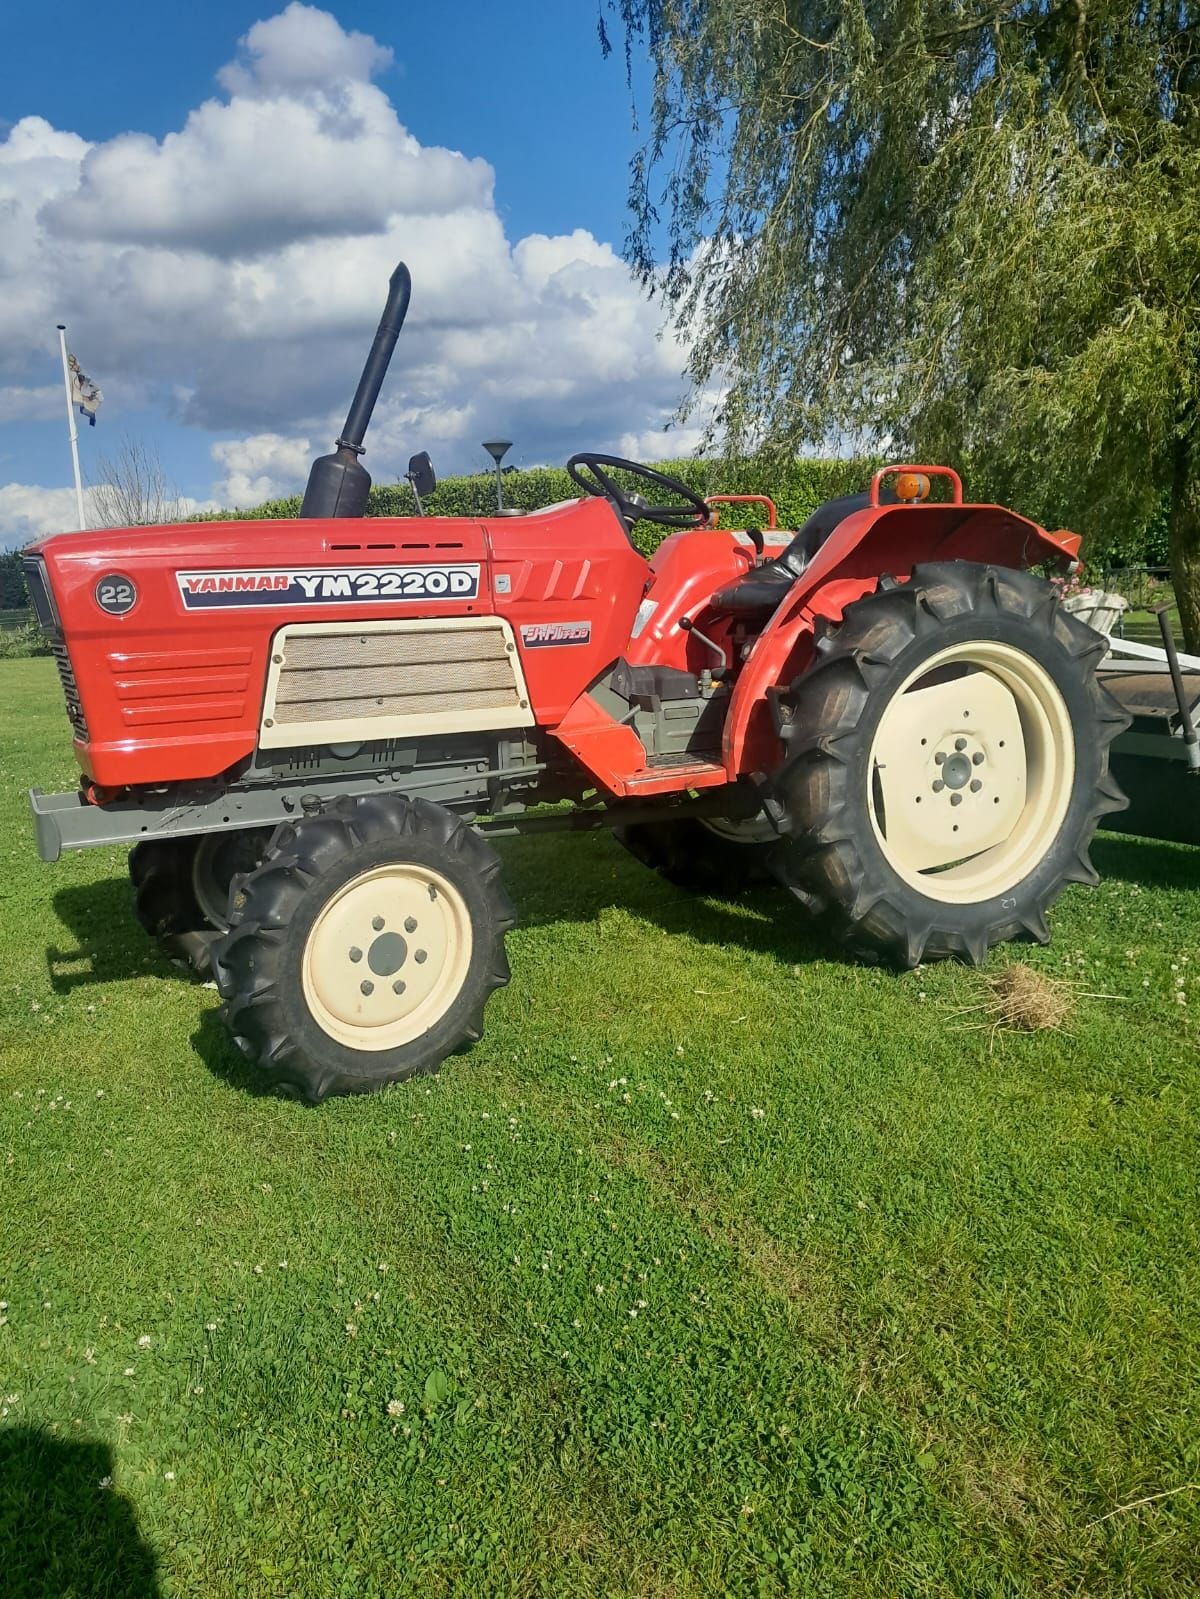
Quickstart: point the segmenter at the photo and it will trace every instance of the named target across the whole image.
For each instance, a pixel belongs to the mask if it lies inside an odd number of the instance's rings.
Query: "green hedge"
[[[794,529],[825,500],[865,488],[873,468],[872,462],[796,460],[781,471],[750,459],[732,464],[688,458],[656,464],[699,493],[768,493],[776,502],[780,526]],[[444,479],[426,503],[430,515],[483,517],[495,511],[496,490],[493,472]],[[545,467],[503,473],[505,505],[529,510],[579,496],[565,469]],[[373,486],[366,511],[369,516],[414,516],[415,504],[408,484]],[[299,514],[300,496],[268,502],[252,510],[215,513],[197,520],[292,518]],[[635,542],[649,554],[662,539],[666,530],[644,522],[635,529]],[[737,526],[761,525],[762,518],[752,506],[738,514]]]
[[[782,528],[797,528],[816,507],[828,499],[865,488],[876,461],[798,459],[782,467],[753,459],[734,462],[688,459],[657,463],[665,470],[700,493],[768,493],[775,500]],[[1131,529],[1127,535],[1102,548],[1085,541],[1085,558],[1098,578],[1105,566],[1164,565],[1167,561],[1167,508],[1165,503],[1145,527]],[[445,478],[427,504],[432,515],[483,517],[495,510],[495,478],[491,472]],[[563,467],[506,471],[503,475],[506,504],[530,510],[578,495]],[[407,483],[374,486],[369,497],[368,516],[414,516],[416,507]],[[0,553],[0,608],[24,608],[28,603],[20,562],[19,550]],[[300,496],[268,502],[253,509],[206,513],[193,521],[287,518],[298,516]],[[663,538],[663,529],[644,523],[635,528],[635,542],[649,554]],[[737,519],[739,525],[761,525],[754,508],[744,508]]]
[[[21,562],[21,552],[18,548],[0,553],[0,611],[23,610],[28,607],[28,597]]]
[[[52,654],[49,642],[35,621],[29,620],[17,626],[0,629],[0,660],[25,658]]]

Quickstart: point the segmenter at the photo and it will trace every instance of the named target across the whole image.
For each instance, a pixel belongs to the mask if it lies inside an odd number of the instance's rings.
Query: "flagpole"
[[[72,455],[79,530],[85,530],[86,524],[78,447],[78,436],[72,399],[70,374],[66,341],[65,336],[66,324],[58,324],[69,428],[69,437]]]

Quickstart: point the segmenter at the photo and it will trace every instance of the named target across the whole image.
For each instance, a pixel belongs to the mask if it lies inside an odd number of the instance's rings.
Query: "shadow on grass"
[[[1200,848],[1186,844],[1165,842],[1104,831],[1097,834],[1090,851],[1094,864],[1103,879],[1116,879],[1149,888],[1182,889],[1200,889]],[[1197,783],[1196,802],[1200,806],[1200,782]]]
[[[718,945],[733,944],[795,962],[832,954],[831,944],[814,932],[811,920],[794,899],[782,890],[758,889],[738,903],[702,898],[677,888],[633,860],[614,841],[602,836],[563,836],[552,838],[498,841],[498,850],[504,861],[506,886],[517,907],[519,927],[535,927],[595,922],[606,909],[621,909],[673,932]],[[54,992],[138,976],[186,978],[186,973],[166,958],[135,920],[128,880],[118,877],[62,889],[54,897],[55,912],[78,941],[75,949],[46,946],[47,967]]]
[[[111,1481],[114,1465],[111,1449],[99,1442],[60,1439],[41,1429],[21,1426],[0,1431],[0,1569],[5,1599],[158,1599],[157,1558],[140,1535],[130,1500],[102,1483]]]
[[[134,915],[129,879],[120,877],[60,889],[53,897],[54,911],[75,937],[77,948],[65,950],[52,943],[45,948],[50,984],[55,992],[64,995],[79,987],[129,978],[138,974],[157,975],[173,970],[138,924]]]
[[[222,1020],[218,1008],[212,1007],[202,1013],[189,1041],[197,1056],[212,1075],[235,1091],[268,1098],[293,1098],[263,1082],[253,1065],[244,1056]]]
[[[788,964],[803,964],[816,959],[853,960],[852,956],[784,890],[756,889],[738,902],[700,897],[677,888],[633,860],[614,841],[602,835],[497,841],[505,868],[505,884],[518,910],[518,926],[526,928],[597,922],[606,911],[617,909],[694,941],[771,955]],[[143,975],[186,980],[188,975],[163,955],[135,921],[128,883],[123,877],[62,889],[54,898],[55,911],[78,940],[75,950],[48,945],[46,955],[51,984],[56,992]],[[1157,888],[1200,888],[1200,849],[1101,832],[1091,848],[1100,876]]]
[[[547,863],[542,840],[508,839],[497,845],[504,862],[505,885],[517,907],[519,927],[535,927],[598,921],[604,912],[616,909],[657,926],[668,933],[719,946],[735,946],[750,952],[770,954],[789,965],[846,954],[784,888],[758,887],[736,900],[698,895],[677,887],[635,860],[615,840],[599,833],[588,836],[564,836],[554,862]]]

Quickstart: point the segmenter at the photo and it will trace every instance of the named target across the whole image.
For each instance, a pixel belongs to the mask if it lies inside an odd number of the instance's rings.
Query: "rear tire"
[[[1126,804],[1108,769],[1108,745],[1129,719],[1095,677],[1106,641],[1060,608],[1052,586],[1029,573],[963,562],[918,566],[907,585],[887,580],[876,593],[847,606],[841,625],[824,639],[817,660],[790,688],[790,718],[783,731],[789,754],[772,787],[791,827],[787,876],[827,905],[836,925],[852,944],[908,968],[923,960],[954,957],[978,964],[994,944],[1023,935],[1047,942],[1046,913],[1067,882],[1095,883],[1087,848],[1101,816]]]
[[[266,828],[147,840],[131,849],[128,860],[135,900],[135,914],[142,927],[159,942],[168,957],[205,978],[212,976],[211,944],[229,926],[229,889],[234,876],[254,868],[271,833]]]
[[[484,1006],[492,991],[510,980],[503,940],[516,919],[499,880],[500,861],[482,837],[455,815],[425,800],[390,796],[341,801],[328,813],[278,827],[259,867],[234,888],[230,931],[216,945],[213,959],[226,1022],[265,1085],[316,1102],[332,1095],[370,1092],[434,1068],[451,1052],[482,1037]]]
[[[771,864],[779,849],[778,834],[762,813],[755,817],[730,820],[689,817],[613,827],[614,838],[640,862],[682,890],[732,899],[752,890],[779,886]]]

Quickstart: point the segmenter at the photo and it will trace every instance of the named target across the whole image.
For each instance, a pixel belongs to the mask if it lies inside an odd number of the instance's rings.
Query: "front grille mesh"
[[[88,738],[88,730],[68,650],[63,642],[53,642],[52,647],[65,697],[67,712],[77,739],[86,742]]]

